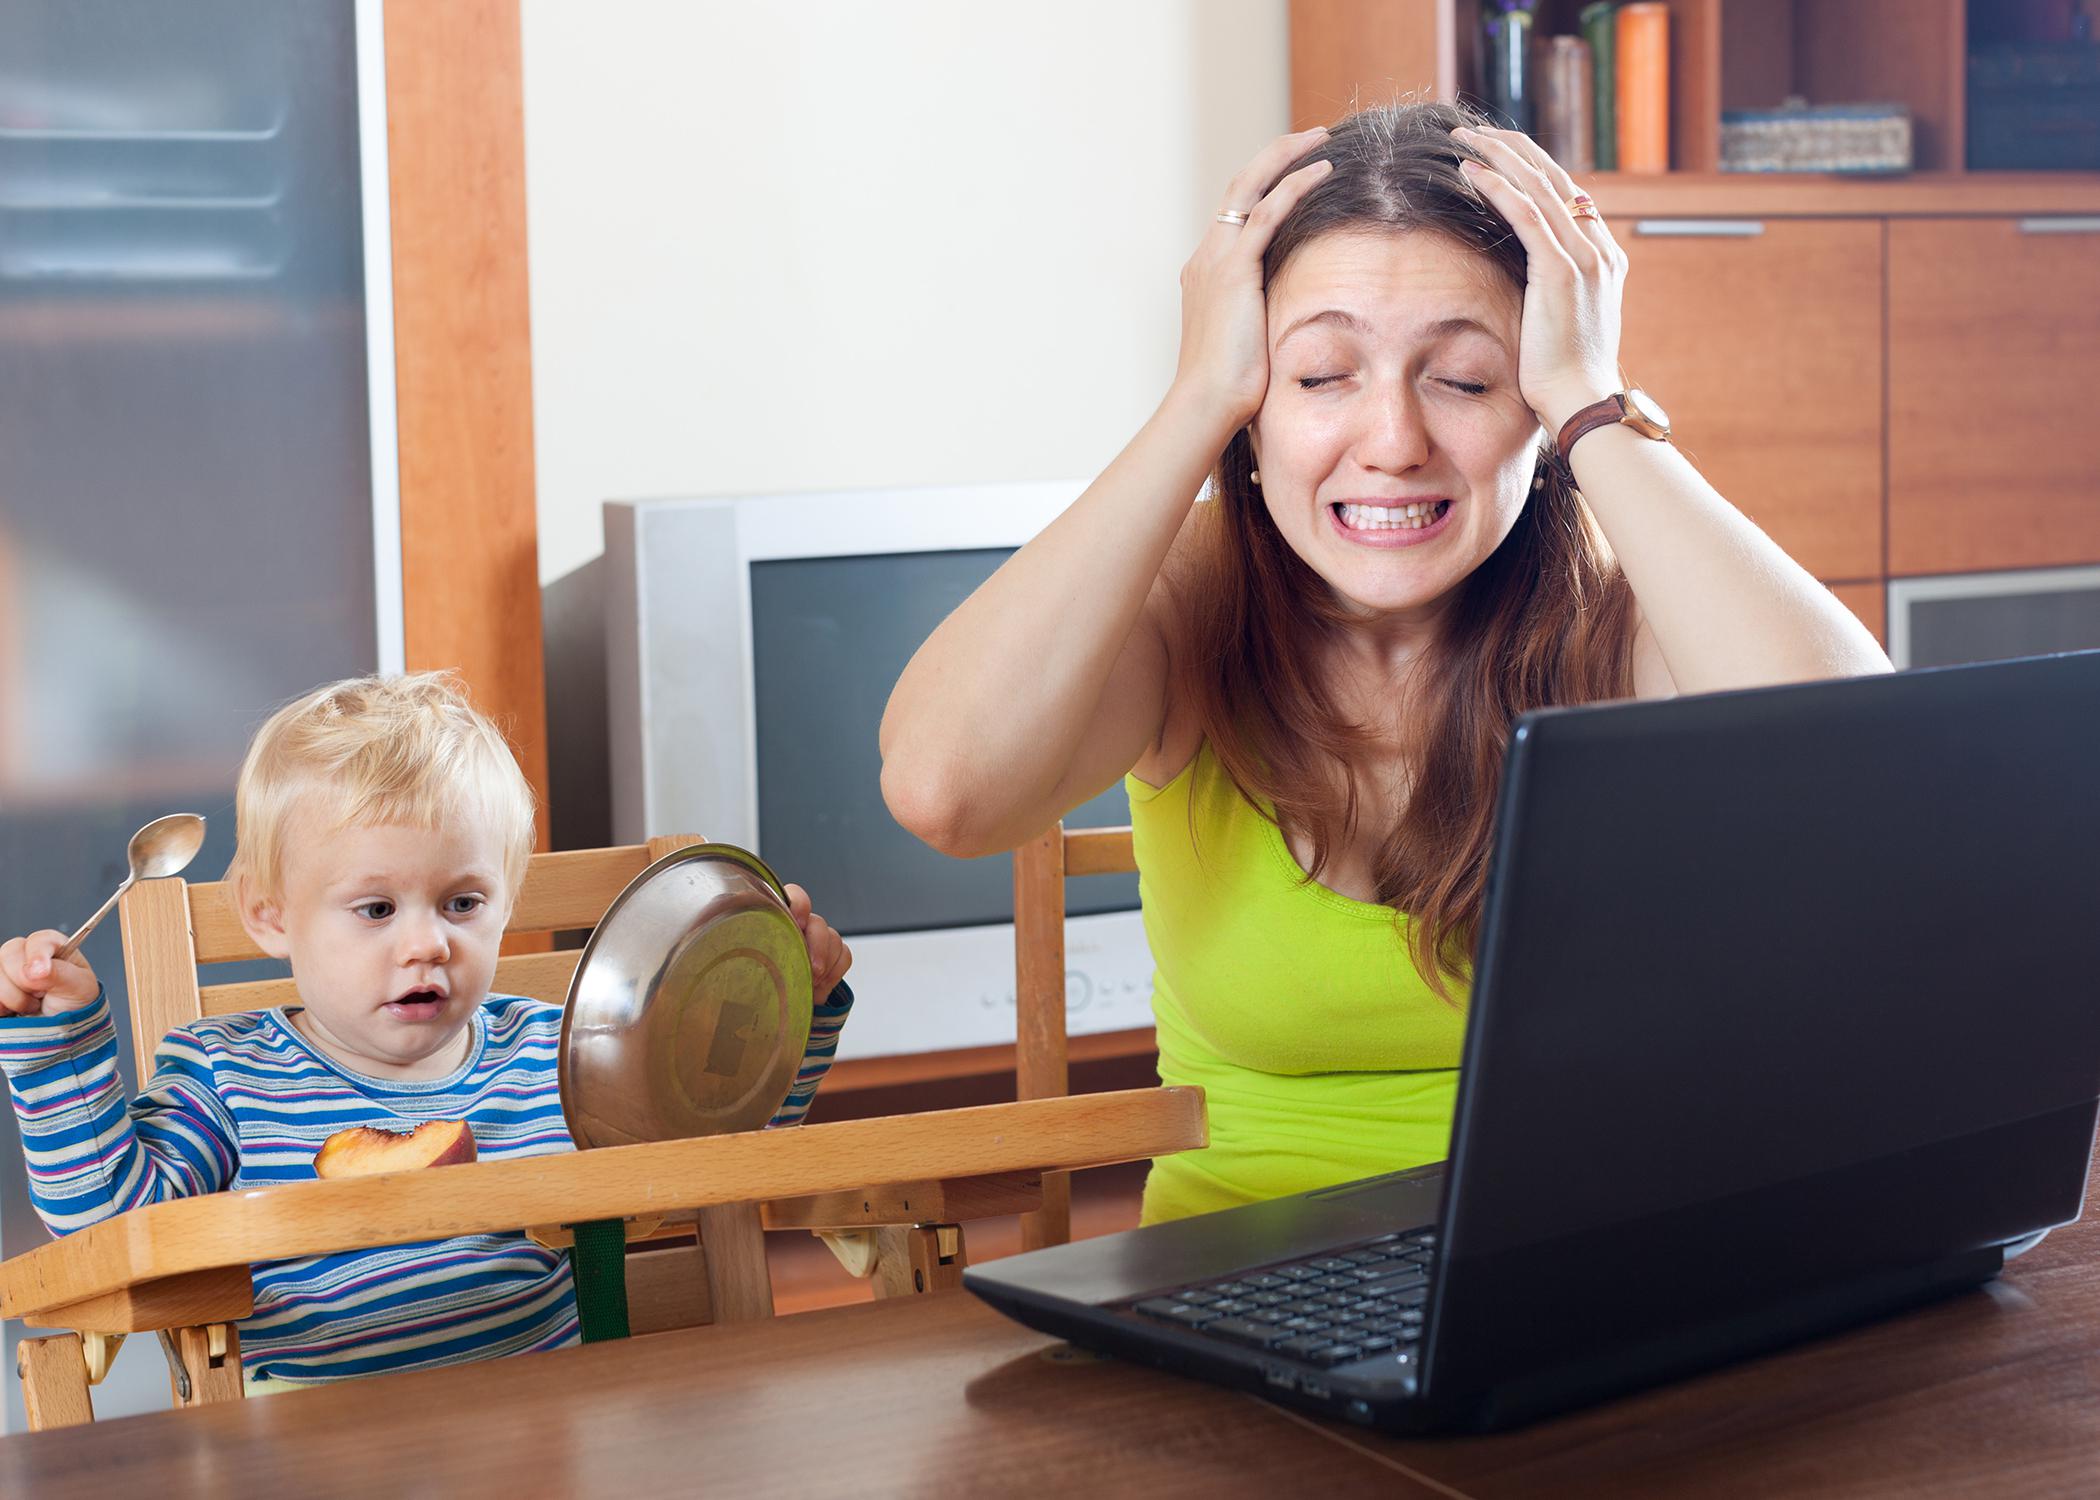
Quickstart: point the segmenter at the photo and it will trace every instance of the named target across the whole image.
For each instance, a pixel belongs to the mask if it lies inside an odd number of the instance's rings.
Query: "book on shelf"
[[[1617,170],[1633,173],[1665,173],[1670,168],[1670,7],[1661,0],[1637,0],[1618,9],[1616,19]]]
[[[1592,142],[1594,169],[1601,172],[1617,171],[1616,56],[1616,22],[1617,0],[1596,0],[1579,11],[1579,21],[1591,54],[1592,82]]]

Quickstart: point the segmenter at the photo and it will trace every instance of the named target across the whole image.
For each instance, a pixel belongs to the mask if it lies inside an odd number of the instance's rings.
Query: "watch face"
[[[1631,413],[1660,429],[1669,430],[1669,420],[1663,409],[1644,392],[1638,389],[1629,389],[1624,394],[1627,407]]]

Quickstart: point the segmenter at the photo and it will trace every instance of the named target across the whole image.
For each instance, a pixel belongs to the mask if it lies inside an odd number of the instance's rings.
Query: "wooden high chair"
[[[820,1232],[855,1273],[874,1276],[878,1296],[956,1287],[966,1261],[960,1221],[1041,1209],[1046,1173],[1138,1159],[1205,1143],[1201,1090],[1146,1090],[961,1109],[309,1182],[194,1197],[141,1207],[0,1263],[0,1315],[67,1332],[21,1341],[18,1360],[31,1430],[92,1420],[90,1392],[126,1333],[156,1332],[167,1353],[178,1405],[192,1406],[242,1397],[238,1321],[253,1311],[250,1264],[521,1228],[557,1246],[573,1224],[623,1219],[629,1241],[663,1241],[629,1251],[627,1282],[633,1332],[772,1316],[763,1229]],[[134,884],[120,904],[135,1053],[144,1079],[159,1041],[175,1025],[297,1000],[290,979],[199,987],[198,966],[257,957],[222,884],[191,885],[176,877]],[[508,931],[545,932],[591,928],[636,873],[692,838],[658,838],[646,845],[534,855]],[[520,953],[498,959],[493,990],[563,1002],[579,952]],[[1056,1012],[1056,1077],[1063,1073],[1062,1007]]]
[[[1060,822],[1013,852],[1016,951],[1017,1095],[1021,1101],[1067,1097],[1069,1090],[1065,941],[1065,878],[1072,876],[1127,873],[1137,870],[1130,826],[1069,830]],[[1066,1243],[1071,1238],[1069,1173],[1049,1172],[1042,1179],[1042,1206],[1022,1215],[1023,1249]]]

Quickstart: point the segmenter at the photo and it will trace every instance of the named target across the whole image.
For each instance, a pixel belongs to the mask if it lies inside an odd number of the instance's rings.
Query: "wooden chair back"
[[[1066,1009],[1065,880],[1075,875],[1131,873],[1136,867],[1130,827],[1067,830],[1061,822],[1015,850],[1013,867],[1016,952],[1016,1092],[1021,1101],[1069,1094],[1069,1044]],[[1042,1208],[1021,1218],[1024,1249],[1069,1242],[1071,1231],[1069,1173],[1045,1173]]]

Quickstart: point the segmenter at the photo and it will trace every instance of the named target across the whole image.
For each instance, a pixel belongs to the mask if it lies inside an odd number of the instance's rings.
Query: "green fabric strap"
[[[574,1240],[571,1256],[582,1343],[628,1338],[630,1331],[625,1271],[625,1224],[620,1218],[572,1225]]]

